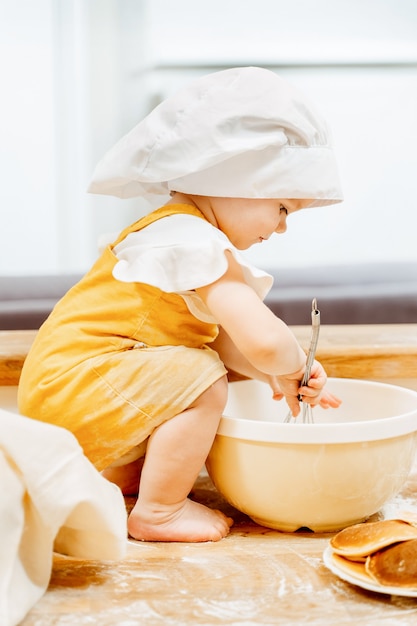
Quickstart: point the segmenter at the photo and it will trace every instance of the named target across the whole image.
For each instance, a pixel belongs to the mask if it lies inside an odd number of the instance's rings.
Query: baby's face
[[[246,249],[257,243],[261,243],[275,233],[282,234],[287,230],[287,216],[308,206],[312,200],[304,199],[252,199],[230,198],[211,198],[211,206],[217,222],[216,226],[225,233],[235,247],[242,250]]]

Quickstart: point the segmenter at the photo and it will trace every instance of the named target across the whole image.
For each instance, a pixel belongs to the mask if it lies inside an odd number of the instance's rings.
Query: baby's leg
[[[138,496],[139,484],[142,467],[145,459],[142,457],[125,465],[117,466],[112,466],[102,471],[101,473],[105,478],[119,487],[125,496]]]
[[[138,540],[187,542],[216,541],[227,535],[232,524],[232,520],[219,511],[210,509],[187,498],[211,448],[225,404],[227,395],[227,379],[223,377],[202,394],[187,410],[162,424],[153,432],[149,439],[140,482],[139,497],[129,517],[128,528],[130,535]]]

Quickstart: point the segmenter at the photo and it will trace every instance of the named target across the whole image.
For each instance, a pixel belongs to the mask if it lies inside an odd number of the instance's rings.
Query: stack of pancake
[[[342,571],[364,581],[391,587],[417,588],[417,522],[413,515],[409,516],[404,515],[404,519],[392,519],[373,522],[360,523],[346,528],[335,535],[330,541],[333,562]]]

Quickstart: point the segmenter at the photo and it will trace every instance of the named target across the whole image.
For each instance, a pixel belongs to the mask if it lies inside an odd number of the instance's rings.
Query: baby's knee
[[[228,385],[227,378],[228,377],[224,376],[218,380],[214,383],[200,396],[199,401],[205,405],[209,407],[210,411],[220,414],[222,413],[225,407],[227,401],[228,391]]]

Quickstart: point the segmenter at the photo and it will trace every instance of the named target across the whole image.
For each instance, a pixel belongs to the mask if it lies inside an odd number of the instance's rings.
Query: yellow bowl
[[[339,409],[313,409],[314,424],[282,423],[288,411],[286,403],[272,400],[269,385],[256,381],[243,381],[229,384],[229,399],[207,462],[207,470],[214,484],[228,502],[263,526],[291,532],[304,527],[316,532],[332,532],[361,521],[375,513],[401,489],[410,471],[414,458],[417,440],[417,392],[393,385],[352,379],[328,379],[328,389],[344,401]]]

